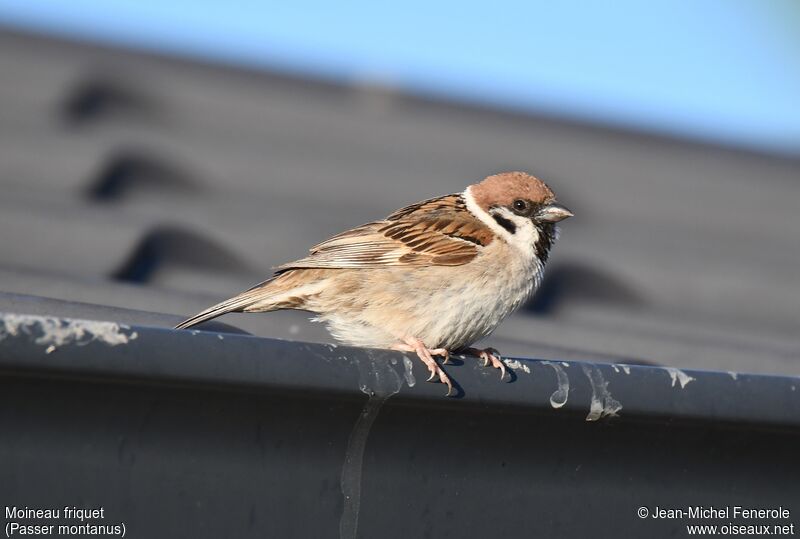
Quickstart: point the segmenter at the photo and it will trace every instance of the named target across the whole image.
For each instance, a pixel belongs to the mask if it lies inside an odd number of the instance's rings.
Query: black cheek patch
[[[496,213],[492,213],[491,215],[497,223],[511,234],[515,234],[517,228],[515,224],[511,220],[507,219],[500,215]]]

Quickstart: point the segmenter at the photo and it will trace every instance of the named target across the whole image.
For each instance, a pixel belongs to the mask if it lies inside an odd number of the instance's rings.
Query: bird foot
[[[493,348],[482,349],[472,348],[468,348],[464,351],[468,354],[475,356],[483,360],[483,366],[486,367],[490,365],[495,368],[500,369],[501,373],[501,380],[505,379],[506,371],[506,366],[502,361],[499,352]]]
[[[429,349],[421,340],[411,337],[406,337],[402,342],[398,343],[391,347],[394,350],[406,352],[414,352],[426,366],[430,372],[430,376],[427,381],[432,381],[438,377],[439,381],[448,386],[447,396],[451,395],[453,389],[452,382],[444,371],[436,362],[433,358],[435,354],[443,357],[443,363],[448,364],[450,354],[448,350],[443,348]]]

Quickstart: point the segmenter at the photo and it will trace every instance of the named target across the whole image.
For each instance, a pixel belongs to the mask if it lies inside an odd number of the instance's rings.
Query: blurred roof
[[[564,224],[542,292],[525,309],[504,323],[488,342],[505,354],[542,358],[638,361],[701,369],[800,374],[800,237],[799,186],[800,160],[725,149],[611,129],[428,101],[370,86],[330,84],[4,32],[0,37],[0,88],[0,286],[0,310],[115,320],[126,323],[167,326],[268,276],[270,267],[302,256],[306,248],[333,233],[382,216],[409,202],[458,190],[491,172],[525,168],[545,178],[577,216]],[[228,316],[223,321],[258,335],[329,342],[324,328],[307,322],[301,312]]]
[[[503,0],[487,3],[409,0],[401,4],[366,2],[252,2],[129,0],[6,0],[0,4],[0,21],[33,30],[139,48],[323,78],[341,83],[366,82],[422,95],[624,126],[739,146],[800,155],[800,43],[800,4],[791,0],[721,2],[717,0],[676,1],[671,0],[564,3],[560,2]]]

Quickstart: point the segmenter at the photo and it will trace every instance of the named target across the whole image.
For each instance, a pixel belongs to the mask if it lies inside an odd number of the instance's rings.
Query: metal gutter
[[[697,419],[707,421],[800,427],[800,400],[800,378],[697,371],[620,364],[548,361],[521,358],[505,359],[512,375],[501,381],[496,370],[482,367],[474,357],[454,357],[454,365],[444,366],[458,384],[459,394],[445,400],[443,385],[425,382],[428,373],[417,359],[399,353],[193,330],[181,331],[104,322],[0,313],[0,368],[7,372],[25,372],[38,375],[58,373],[90,377],[106,377],[248,387],[260,390],[325,394],[360,399],[369,394],[389,394],[395,399],[439,407],[463,406],[474,404],[489,407],[513,407],[536,413],[585,415],[588,420],[610,417],[629,418]]]
[[[398,353],[284,341],[201,331],[186,331],[6,313],[0,319],[0,483],[6,505],[102,505],[137,536],[299,536],[382,537],[503,535],[529,537],[534,533],[568,536],[675,533],[686,521],[648,521],[635,516],[638,506],[737,503],[800,505],[800,496],[788,477],[798,477],[800,382],[797,378],[669,369],[654,367],[512,359],[513,380],[501,382],[497,373],[470,357],[445,367],[459,385],[459,396],[447,399],[441,384],[426,383],[423,365]]]

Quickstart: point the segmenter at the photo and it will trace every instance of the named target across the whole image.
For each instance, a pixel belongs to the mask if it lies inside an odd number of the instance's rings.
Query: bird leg
[[[495,368],[500,369],[501,373],[501,380],[503,380],[506,374],[506,366],[502,361],[499,353],[496,349],[490,348],[484,349],[468,348],[463,351],[470,355],[476,356],[483,360],[483,366],[486,367],[490,365]]]
[[[451,394],[453,388],[452,383],[447,375],[432,357],[435,355],[439,355],[443,357],[446,364],[448,362],[450,353],[447,349],[442,348],[430,349],[420,340],[413,337],[404,337],[401,342],[392,346],[391,349],[406,352],[414,352],[427,367],[430,373],[430,376],[427,381],[432,381],[438,376],[439,381],[447,385],[448,389],[447,397]]]

